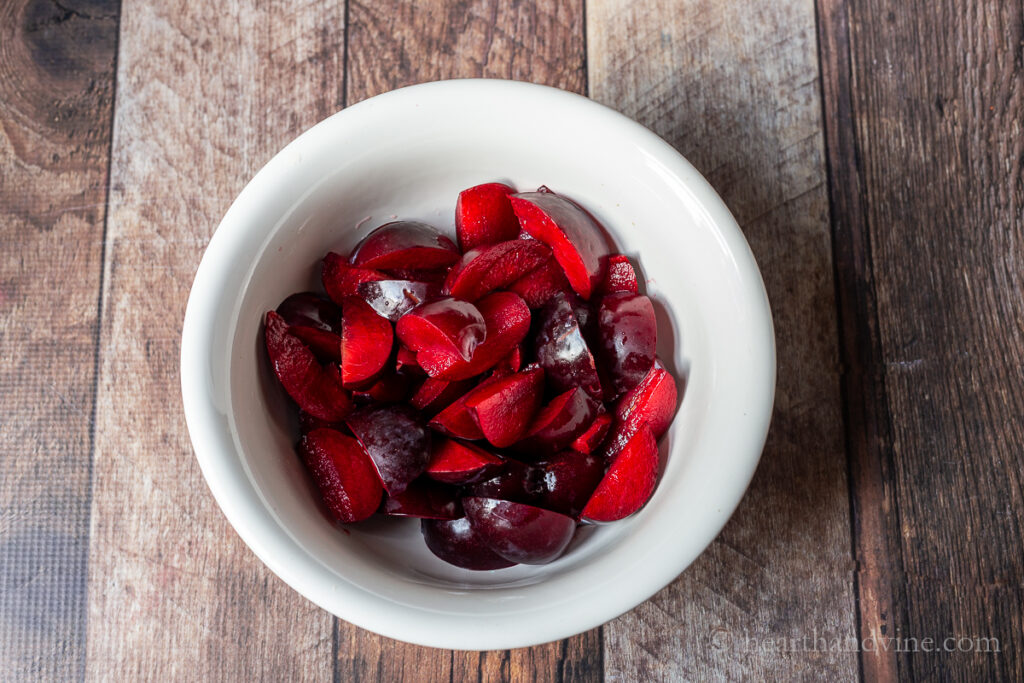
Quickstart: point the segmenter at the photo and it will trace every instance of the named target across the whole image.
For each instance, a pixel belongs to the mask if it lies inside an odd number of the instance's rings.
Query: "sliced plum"
[[[391,323],[386,318],[382,317],[364,300],[356,296],[348,296],[343,301],[341,348],[342,361],[341,366],[343,383],[347,386],[360,387],[376,378],[389,364],[394,343],[394,335]]]
[[[584,453],[591,453],[597,451],[604,442],[607,436],[613,420],[612,415],[602,412],[596,416],[594,420],[585,432],[575,439],[571,445],[571,449]]]
[[[498,380],[489,378],[481,383],[476,387],[457,399],[430,420],[429,426],[433,429],[447,435],[468,440],[477,440],[485,438],[483,433],[466,404],[467,400],[477,391]]]
[[[551,192],[535,192],[512,195],[510,201],[523,229],[539,241],[549,245],[573,289],[584,299],[589,299],[591,294],[601,281],[603,261],[608,254],[608,247],[603,231],[589,214],[569,199]]]
[[[278,306],[277,312],[287,323],[289,332],[305,343],[318,357],[329,361],[340,362],[341,358],[340,344],[341,312],[333,302],[313,293],[307,292],[290,295]]]
[[[434,438],[432,457],[426,471],[427,476],[440,482],[461,485],[468,484],[485,479],[498,471],[504,463],[503,459],[474,444],[464,442],[449,438]]]
[[[450,297],[446,297],[418,306],[407,313],[398,321],[396,328],[398,336],[405,345],[416,352],[419,364],[423,367],[423,359],[418,355],[425,351],[431,351],[453,355],[465,361],[471,360],[476,348],[485,339],[487,332],[486,322],[478,308],[471,303]]]
[[[568,447],[590,427],[598,414],[599,404],[580,388],[576,387],[557,396],[539,411],[526,431],[524,438],[515,445],[516,452],[539,455],[555,453]]]
[[[512,375],[500,378],[472,391],[463,402],[488,442],[497,447],[502,448],[510,446],[522,437],[541,404],[543,392],[544,372],[540,367],[531,367]]]
[[[610,457],[617,453],[642,425],[647,424],[650,428],[656,439],[661,437],[671,423],[676,409],[677,391],[675,380],[657,359],[651,370],[638,385],[618,399],[615,404],[613,426],[605,446],[605,455]]]
[[[529,332],[531,320],[530,310],[519,296],[509,292],[495,292],[477,301],[477,307],[484,319],[487,332],[485,339],[475,350],[472,360],[468,361],[458,355],[439,347],[423,350],[417,356],[418,362],[430,376],[441,379],[455,380],[466,379],[480,374],[491,368],[515,350]]]
[[[389,495],[399,494],[415,479],[424,472],[430,461],[430,433],[420,416],[413,410],[405,406],[392,405],[361,410],[346,417],[346,424],[362,445],[372,460]]]
[[[659,460],[657,441],[651,428],[644,423],[623,446],[582,511],[582,518],[590,522],[603,523],[619,520],[633,514],[646,504],[652,495],[656,485]]]
[[[475,301],[495,290],[504,288],[534,270],[550,257],[551,250],[540,241],[515,239],[472,249],[464,254],[459,262],[453,266],[446,280],[443,292],[468,301]]]
[[[598,311],[597,321],[598,356],[611,389],[611,396],[617,396],[635,387],[651,370],[656,356],[657,326],[653,305],[647,295],[619,293],[603,297]]]
[[[564,392],[575,387],[580,387],[593,397],[600,400],[602,396],[602,389],[595,360],[585,339],[573,306],[565,295],[556,294],[545,306],[540,315],[535,341],[536,359],[545,370],[549,383],[557,392]]]
[[[605,474],[605,461],[595,454],[586,454],[571,450],[565,450],[545,460],[539,461],[534,466],[542,472],[543,489],[537,505],[572,517],[577,519]]]
[[[422,477],[413,481],[400,493],[385,496],[380,511],[389,516],[412,517],[427,519],[452,520],[463,516],[461,505],[455,488]]]
[[[599,289],[599,294],[606,295],[621,293],[638,294],[638,283],[636,273],[628,258],[621,254],[613,254],[608,257],[604,278]]]
[[[417,306],[430,301],[438,297],[440,293],[440,286],[434,283],[406,280],[374,280],[360,283],[357,289],[358,293],[378,314],[395,323],[405,314]]]
[[[449,406],[472,389],[474,384],[472,380],[463,380],[451,381],[427,377],[409,400],[410,405],[428,415],[435,415]]]
[[[429,225],[414,221],[395,221],[381,226],[370,232],[354,249],[349,260],[355,266],[380,270],[395,269],[437,269],[446,267],[459,260],[460,254],[456,246],[451,240]]]
[[[472,484],[467,487],[467,494],[474,496],[485,497],[512,501],[529,504],[538,504],[544,493],[543,470],[518,460],[507,457],[498,472],[489,478]]]
[[[508,286],[508,290],[519,294],[526,302],[531,309],[540,308],[556,294],[561,293],[566,294],[572,291],[563,271],[556,259],[552,256],[539,266]]]
[[[322,282],[327,293],[331,300],[340,305],[345,296],[357,295],[360,284],[368,282],[391,279],[388,274],[373,269],[356,267],[349,264],[345,258],[335,252],[329,252],[323,260],[321,275]]]
[[[356,439],[329,428],[317,428],[302,437],[299,444],[299,452],[307,468],[311,474],[331,515],[339,522],[350,523],[366,519],[376,511],[380,503],[383,489],[375,468],[368,455]]]
[[[287,323],[274,310],[266,314],[265,342],[274,372],[286,391],[302,410],[317,418],[330,422],[336,422],[344,418],[353,409],[350,398],[343,386],[341,373],[337,365],[322,366],[308,347],[295,336],[289,333]]]
[[[563,514],[521,503],[480,497],[468,497],[463,499],[463,507],[471,527],[485,545],[498,555],[512,562],[527,564],[547,564],[561,556],[575,533],[576,523],[573,518]]]
[[[445,561],[459,567],[472,570],[495,570],[513,566],[515,563],[502,558],[484,545],[465,517],[452,520],[442,520],[424,519],[421,524],[421,530],[426,544],[433,554]]]
[[[485,246],[499,242],[516,239],[520,228],[518,219],[512,209],[508,196],[516,191],[503,183],[486,183],[466,189],[459,194],[455,212],[455,226],[460,249],[464,252],[480,246]]]

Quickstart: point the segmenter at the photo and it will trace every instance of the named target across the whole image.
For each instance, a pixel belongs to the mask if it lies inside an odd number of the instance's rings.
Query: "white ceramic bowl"
[[[271,570],[304,596],[335,615],[377,633],[418,644],[457,649],[505,649],[555,640],[592,628],[636,606],[674,579],[716,536],[740,500],[759,460],[772,410],[775,374],[774,340],[768,302],[754,258],[732,215],[700,174],[664,141],[633,121],[584,97],[545,87],[509,81],[467,80],[424,84],[391,92],[354,105],[308,130],[272,159],[238,196],[210,241],[191,290],[182,337],[182,389],[187,422],[198,461],[216,500],[241,537]],[[635,516],[613,525],[586,528],[563,557],[547,566],[520,566],[493,572],[473,572],[450,566],[428,553],[415,520],[370,522],[339,531],[316,509],[310,485],[293,450],[294,428],[287,416],[287,401],[268,367],[262,346],[261,317],[289,294],[317,287],[319,261],[329,249],[346,252],[369,230],[395,217],[423,220],[453,234],[454,202],[460,189],[498,179],[528,191],[544,183],[592,211],[636,264],[659,313],[659,353],[685,384],[680,410],[661,445],[667,463],[652,501]]]

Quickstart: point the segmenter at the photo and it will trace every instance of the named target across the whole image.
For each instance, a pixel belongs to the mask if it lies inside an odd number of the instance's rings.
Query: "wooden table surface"
[[[899,2],[876,0],[458,0],[224,0],[0,0],[0,679],[181,680],[852,680],[1024,680],[1024,5],[1018,0]],[[763,270],[776,324],[779,377],[774,422],[755,481],[728,526],[691,568],[645,604],[589,633],[535,648],[487,653],[450,652],[405,645],[355,628],[310,604],[266,570],[230,528],[203,482],[184,425],[178,381],[179,337],[186,296],[206,242],[232,200],[258,168],[299,132],[344,106],[405,84],[466,75],[531,80],[586,94],[653,128],[701,170],[737,216]]]

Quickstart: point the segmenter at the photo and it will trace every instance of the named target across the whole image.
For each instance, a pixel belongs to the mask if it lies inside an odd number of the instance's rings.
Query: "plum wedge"
[[[547,373],[548,380],[555,390],[563,392],[575,387],[580,387],[593,397],[600,399],[603,392],[594,357],[584,337],[576,311],[566,296],[558,294],[549,301],[541,312],[534,344],[537,360]]]
[[[660,438],[671,422],[676,409],[677,393],[675,379],[662,365],[660,361],[656,361],[653,367],[639,384],[626,394],[619,398],[615,404],[613,428],[606,442],[605,451],[607,457],[615,455],[636,432],[645,424],[650,428],[655,438]]]
[[[336,365],[322,366],[308,347],[297,337],[290,333],[284,319],[275,312],[271,311],[266,314],[265,342],[274,372],[286,391],[302,410],[317,418],[333,423],[344,418],[352,409],[350,397],[343,386],[341,373]]]
[[[582,518],[590,522],[603,523],[615,521],[631,515],[644,506],[653,493],[656,485],[659,462],[658,446],[654,434],[648,425],[644,423],[623,446],[582,511]]]
[[[510,197],[511,203],[523,229],[533,237],[551,247],[555,258],[563,270],[572,288],[584,299],[589,299],[602,277],[603,260],[608,254],[608,246],[603,232],[590,215],[571,200],[549,191],[517,194]]]
[[[349,259],[351,264],[358,267],[381,270],[396,269],[414,269],[427,270],[446,267],[459,260],[460,254],[454,243],[429,225],[414,221],[395,221],[381,226],[369,233],[354,249]]]
[[[541,473],[542,489],[537,505],[541,507],[573,517],[577,519],[604,476],[605,469],[604,459],[596,455],[582,453],[572,450],[566,450],[545,460],[536,462],[535,466]]]
[[[526,504],[483,497],[468,497],[463,499],[463,506],[471,527],[485,546],[508,561],[526,564],[546,564],[552,562],[562,554],[572,538],[576,527],[576,522],[572,517]]]
[[[628,293],[618,293],[604,297],[598,310],[597,321],[599,348],[598,354],[612,391],[612,396],[617,396],[632,389],[645,377],[652,367],[655,359],[657,340],[657,325],[653,306],[648,296]]]
[[[350,523],[366,519],[378,509],[383,492],[382,485],[372,462],[357,440],[333,429],[317,428],[306,434],[300,441],[299,450],[305,464],[312,476],[331,515],[339,522]]]
[[[448,296],[416,307],[404,315],[397,323],[396,331],[403,344],[416,352],[431,351],[451,354],[466,362],[471,359],[476,348],[486,338],[487,330],[484,318],[475,305]],[[424,366],[418,354],[419,365]]]
[[[430,461],[430,433],[421,417],[411,409],[404,406],[385,406],[361,410],[348,416],[345,422],[367,452],[376,468],[385,489],[390,496],[400,494],[408,485],[425,471]]]
[[[313,293],[307,292],[291,295],[280,304],[276,311],[287,323],[288,331],[303,342],[320,358],[337,362],[341,362],[341,312],[335,304]]]
[[[360,297],[350,296],[343,300],[341,347],[341,367],[343,384],[348,387],[358,387],[372,381],[388,366],[394,342],[394,335],[391,323],[380,315]]]
[[[516,239],[476,248],[466,252],[450,272],[445,282],[444,293],[469,301],[474,301],[497,289],[503,288],[518,280],[545,262],[551,254],[550,249],[537,240],[520,240]]]
[[[498,555],[485,546],[465,516],[454,520],[442,520],[424,519],[421,524],[421,529],[426,545],[434,555],[451,564],[468,570],[492,570],[510,567],[517,564]]]
[[[464,403],[470,415],[477,424],[487,441],[499,448],[510,446],[522,437],[541,404],[543,390],[544,372],[540,367],[530,367],[522,371],[496,380],[476,389],[465,399]]]
[[[460,193],[456,204],[455,217],[456,230],[460,249],[465,252],[477,247],[515,239],[519,233],[520,225],[507,196],[515,192],[512,187],[499,183],[487,183],[468,188]]]
[[[476,445],[449,438],[435,439],[431,460],[426,470],[427,476],[439,482],[462,485],[472,483],[486,478],[501,468],[504,460]]]
[[[357,295],[360,283],[391,279],[388,274],[372,269],[353,266],[342,256],[331,251],[324,258],[322,264],[321,279],[328,296],[336,303],[340,305],[345,296]]]
[[[585,433],[597,417],[599,404],[580,388],[576,387],[556,397],[540,410],[528,428],[523,439],[515,445],[516,452],[539,454],[550,454],[564,449]]]

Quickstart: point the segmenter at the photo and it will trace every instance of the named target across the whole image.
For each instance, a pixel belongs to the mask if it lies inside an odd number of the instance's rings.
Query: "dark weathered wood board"
[[[85,651],[86,601],[86,562],[89,540],[89,455],[91,447],[98,309],[117,34],[117,3],[79,2],[73,7],[18,1],[0,4],[0,390],[0,679],[73,679],[81,677]]]
[[[208,3],[124,0],[122,10],[104,289],[93,477],[92,533],[89,562],[88,678],[107,680],[311,680],[329,677],[332,669],[332,617],[297,595],[269,572],[242,543],[215,505],[195,463],[182,414],[178,373],[180,332],[187,294],[205,245],[227,207],[251,176],[288,140],[342,106],[344,3]]]
[[[758,259],[772,305],[776,331],[779,374],[773,426],[758,473],[737,513],[709,550],[673,584],[646,603],[605,627],[605,671],[610,680],[682,679],[699,680],[710,678],[786,680],[823,677],[843,681],[857,676],[857,653],[798,649],[780,653],[778,639],[813,637],[849,639],[855,632],[848,498],[842,429],[838,355],[816,51],[814,6],[809,3],[685,2],[634,3],[623,0],[590,0],[587,6],[590,95],[626,113],[665,137],[705,174],[735,214]]]
[[[895,653],[864,653],[865,677],[950,680],[1024,680],[1024,563],[1021,558],[1024,529],[1024,301],[1022,283],[1024,256],[1024,142],[1020,129],[1024,106],[1024,7],[1018,2],[967,3],[955,0],[927,5],[820,0],[822,57],[845,362],[850,366],[848,386],[856,550],[860,568],[862,635],[914,639]],[[998,639],[998,654],[992,641],[973,640],[968,652],[924,652],[919,641],[927,638],[945,647],[945,639]]]

